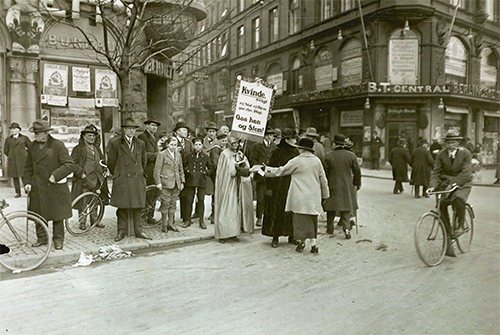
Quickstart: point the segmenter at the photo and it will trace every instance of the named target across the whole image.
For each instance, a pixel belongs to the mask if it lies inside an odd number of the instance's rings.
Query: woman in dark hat
[[[323,211],[322,204],[323,200],[329,197],[328,185],[325,172],[322,164],[319,158],[314,155],[314,142],[310,139],[302,138],[296,147],[300,155],[292,159],[284,166],[276,168],[270,167],[266,167],[265,172],[266,177],[279,177],[289,175],[291,176],[291,181],[287,196],[285,211],[292,212],[293,218],[293,230],[294,238],[302,242],[297,246],[296,251],[300,252],[304,251],[306,238],[311,240],[311,253],[318,254],[317,237],[318,217]]]
[[[394,194],[399,194],[404,191],[403,184],[405,182],[409,182],[408,175],[408,167],[411,163],[410,154],[406,146],[407,142],[405,138],[400,138],[396,147],[391,150],[389,157],[389,161],[392,166],[393,174],[393,180],[395,180],[395,185],[393,191]]]
[[[31,143],[30,139],[27,136],[20,134],[21,128],[19,124],[14,122],[10,125],[11,135],[5,140],[4,149],[4,154],[8,157],[7,170],[7,177],[12,177],[16,193],[15,198],[21,197],[20,178],[23,177],[25,165],[28,149]]]

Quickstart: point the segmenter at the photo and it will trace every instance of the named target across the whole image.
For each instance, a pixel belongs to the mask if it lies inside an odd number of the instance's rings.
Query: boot
[[[177,232],[179,232],[179,230],[174,224],[175,211],[174,213],[170,213],[169,211],[168,215],[168,219],[167,230],[171,230]]]
[[[168,218],[166,213],[162,213],[161,222],[161,231],[166,233],[168,231],[167,226],[167,224]]]

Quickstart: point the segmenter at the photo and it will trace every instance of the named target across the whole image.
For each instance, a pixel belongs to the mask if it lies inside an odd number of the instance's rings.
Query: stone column
[[[36,75],[38,71],[38,59],[25,57],[11,56],[8,60],[10,71],[10,75],[8,83],[10,85],[9,96],[10,107],[7,114],[9,122],[18,122],[25,132],[32,124],[37,117],[38,97],[36,87]]]

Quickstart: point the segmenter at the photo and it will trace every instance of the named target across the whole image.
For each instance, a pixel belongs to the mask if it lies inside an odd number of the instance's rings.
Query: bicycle
[[[103,198],[101,194],[101,188],[103,183],[107,182],[107,177],[111,175],[106,165],[101,160],[99,163],[104,169],[104,178],[98,185],[96,191],[91,191],[85,192],[76,197],[72,202],[72,208],[73,214],[71,218],[65,220],[65,226],[69,233],[74,236],[83,236],[87,234],[101,222],[105,211],[105,206]],[[146,206],[141,213],[142,225],[146,228],[152,228],[158,226],[161,222],[161,217],[158,218],[155,212],[155,205],[161,193],[154,184],[146,187]],[[90,226],[87,227],[87,218],[90,218]],[[80,229],[80,224],[85,224],[85,229]],[[106,197],[111,198],[109,191]]]
[[[470,204],[466,203],[466,210],[464,223],[463,225],[464,233],[456,238],[452,238],[458,226],[456,213],[454,209],[450,227],[447,227],[441,218],[440,206],[443,196],[451,193],[460,188],[458,185],[454,185],[451,189],[443,191],[429,192],[427,194],[436,196],[436,207],[432,210],[422,215],[415,226],[414,235],[414,241],[417,254],[422,262],[431,267],[439,265],[442,261],[445,255],[456,256],[453,244],[456,242],[457,246],[461,253],[465,253],[469,251],[471,246],[474,229],[474,224],[473,220],[475,216],[473,208]]]
[[[3,199],[0,203],[0,214],[1,218],[0,227],[0,241],[11,249],[10,253],[6,254],[0,256],[0,264],[12,271],[28,271],[36,268],[42,264],[47,258],[51,250],[52,242],[52,237],[49,231],[47,222],[40,214],[29,211],[17,211],[6,214],[2,211],[10,205]],[[47,243],[41,246],[33,247],[34,243],[46,240]]]

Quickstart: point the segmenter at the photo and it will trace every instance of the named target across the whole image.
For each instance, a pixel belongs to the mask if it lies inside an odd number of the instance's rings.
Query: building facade
[[[380,0],[376,1],[362,0],[310,0],[260,1],[241,0],[237,1],[213,1],[228,9],[229,50],[224,61],[228,69],[227,101],[216,101],[215,111],[224,111],[225,122],[231,124],[231,101],[236,77],[240,75],[245,78],[260,77],[277,86],[275,103],[269,125],[280,128],[291,126],[301,130],[313,125],[321,133],[331,136],[340,131],[355,142],[354,152],[364,158],[369,158],[369,145],[373,131],[377,131],[384,143],[382,158],[387,159],[388,153],[401,137],[407,138],[409,150],[415,149],[419,138],[428,139],[441,138],[447,129],[456,128],[473,142],[482,144],[483,157],[486,164],[496,164],[500,129],[499,56],[500,45],[499,2],[494,0]],[[204,68],[195,62],[189,74]],[[183,86],[189,85],[189,79],[184,77]],[[213,118],[210,113],[197,118]],[[208,64],[218,75],[222,72]],[[213,89],[212,82],[205,86]]]

